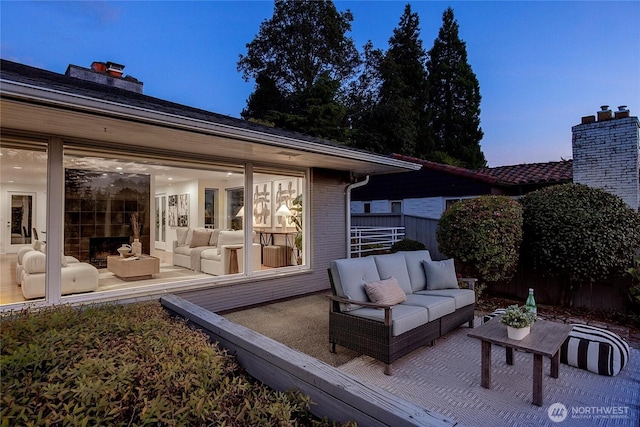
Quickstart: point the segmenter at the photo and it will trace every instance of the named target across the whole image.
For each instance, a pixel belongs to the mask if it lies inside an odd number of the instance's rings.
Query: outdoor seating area
[[[432,261],[428,250],[422,250],[332,261],[328,270],[333,294],[329,316],[329,339],[333,352],[340,345],[382,361],[385,365],[385,373],[391,376],[393,362],[420,347],[434,342],[438,338],[466,323],[472,326],[475,304],[474,279],[465,279],[469,285],[468,289],[460,289],[452,259],[441,261]]]
[[[542,389],[544,404],[540,407],[532,404],[533,354],[520,351],[513,352],[512,364],[507,363],[504,347],[493,346],[491,350],[493,380],[491,389],[481,387],[481,341],[466,335],[482,326],[484,314],[493,317],[490,312],[475,312],[474,330],[464,324],[436,340],[436,346],[423,346],[394,361],[394,376],[385,375],[383,361],[345,349],[337,355],[330,352],[325,343],[329,334],[329,314],[326,309],[327,294],[315,294],[294,299],[225,314],[225,318],[242,325],[331,365],[355,381],[394,395],[396,399],[409,402],[451,423],[469,426],[506,425],[555,425],[547,414],[550,407],[564,405],[566,418],[560,425],[567,426],[637,426],[640,421],[640,389],[637,385],[640,380],[640,349],[630,346],[627,363],[616,376],[603,376],[562,362],[557,379],[551,376],[551,360],[544,357],[542,368],[544,378]],[[565,325],[562,319],[542,315],[550,324]],[[294,322],[297,328],[289,327]]]

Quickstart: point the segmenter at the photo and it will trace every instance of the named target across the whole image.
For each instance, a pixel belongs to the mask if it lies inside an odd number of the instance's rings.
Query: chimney
[[[615,119],[627,118],[630,117],[630,113],[626,105],[623,105],[618,107],[618,111],[615,112]]]
[[[143,83],[131,76],[122,77],[124,66],[113,62],[105,62],[95,61],[91,64],[91,68],[86,68],[74,65],[69,65],[66,71],[65,75],[69,77],[105,85],[115,87],[137,93],[142,93]]]
[[[598,121],[603,121],[612,119],[612,113],[608,105],[605,105],[601,106],[601,111],[597,111],[597,117]]]
[[[626,105],[618,106],[614,120],[608,106],[602,106],[601,111],[597,111],[598,121],[592,116],[583,117],[580,124],[572,127],[573,171],[573,182],[600,188],[621,198],[634,210],[640,210],[640,123],[637,117],[631,117]]]

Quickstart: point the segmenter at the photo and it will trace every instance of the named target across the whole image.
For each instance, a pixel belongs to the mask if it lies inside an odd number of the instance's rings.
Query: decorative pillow
[[[177,245],[180,246],[185,245],[188,231],[189,231],[189,228],[176,228],[177,241]]]
[[[190,246],[191,244],[192,239],[194,231],[198,231],[203,232],[210,231],[203,227],[197,227],[195,228],[189,228],[187,232],[186,238],[184,244]]]
[[[194,231],[192,237],[190,245],[191,249],[192,248],[203,246],[208,246],[209,244],[210,239],[211,235],[211,232],[207,231],[206,232],[202,231]]]
[[[219,235],[221,230],[219,229],[213,229],[211,233],[211,235],[209,243],[210,246],[217,246],[218,240]]]
[[[401,303],[406,300],[406,295],[395,278],[391,277],[391,278],[375,282],[365,283],[365,290],[370,300],[375,303],[389,305],[393,305]]]
[[[61,266],[63,267],[67,267],[68,265],[68,261],[64,253],[61,253]]]
[[[422,264],[425,271],[426,281],[426,289],[429,290],[452,289],[457,289],[459,288],[453,259],[446,259],[448,260],[434,261],[423,260]]]
[[[35,240],[33,244],[33,249],[39,251],[43,251],[41,250],[44,244],[44,242],[37,240]]]

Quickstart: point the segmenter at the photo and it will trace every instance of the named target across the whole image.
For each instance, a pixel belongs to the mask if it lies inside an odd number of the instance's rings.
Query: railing
[[[351,257],[353,258],[365,256],[376,252],[388,250],[396,242],[403,239],[405,235],[405,227],[381,227],[353,226],[351,228],[350,243],[351,241],[350,249]]]

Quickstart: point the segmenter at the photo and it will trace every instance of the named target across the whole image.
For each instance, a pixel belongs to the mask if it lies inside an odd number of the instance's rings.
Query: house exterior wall
[[[573,182],[603,189],[622,198],[632,209],[638,210],[640,206],[640,125],[637,117],[625,117],[575,125],[572,129],[573,163]]]
[[[227,286],[217,286],[206,289],[175,293],[181,297],[213,312],[223,311],[267,302],[330,289],[327,269],[331,260],[347,257],[345,232],[346,228],[345,208],[346,204],[345,189],[347,185],[339,172],[314,169],[311,173],[310,181],[312,200],[310,201],[311,237],[312,246],[310,250],[311,263],[309,271],[291,275],[261,279],[256,277],[248,281]]]

